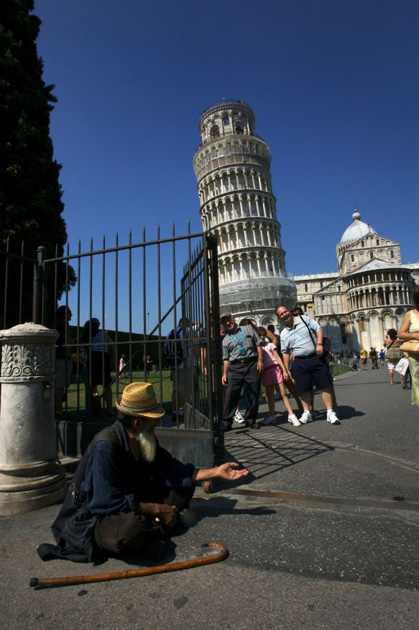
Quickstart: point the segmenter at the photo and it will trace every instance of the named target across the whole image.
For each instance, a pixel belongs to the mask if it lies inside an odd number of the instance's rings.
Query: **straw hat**
[[[152,419],[159,419],[165,415],[165,410],[157,403],[155,392],[152,384],[144,382],[135,382],[126,386],[123,391],[121,396],[117,399],[116,404],[117,409],[128,416],[151,418]]]

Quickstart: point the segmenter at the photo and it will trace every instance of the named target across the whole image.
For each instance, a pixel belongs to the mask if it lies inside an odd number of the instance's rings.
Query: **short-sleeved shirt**
[[[316,340],[316,332],[321,330],[321,326],[314,320],[306,316],[302,322],[302,317],[298,316],[294,318],[292,328],[286,326],[281,332],[280,336],[281,340],[281,349],[282,353],[290,354],[292,352],[294,357],[305,356],[314,354],[316,350],[315,346]],[[307,327],[307,326],[311,329],[311,335]]]
[[[267,341],[263,346],[263,362],[265,368],[269,367],[273,365],[278,365],[278,362],[274,355],[274,351],[277,351],[277,346],[273,342]]]
[[[238,327],[236,333],[227,333],[223,339],[222,343],[223,359],[232,363],[240,360],[254,358],[258,356],[256,347],[262,345],[262,341],[252,325]],[[239,351],[243,348],[244,353]]]

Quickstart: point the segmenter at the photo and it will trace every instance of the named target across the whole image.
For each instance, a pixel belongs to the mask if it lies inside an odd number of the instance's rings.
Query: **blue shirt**
[[[293,353],[294,357],[311,355],[316,352],[317,337],[316,332],[321,329],[321,326],[314,320],[304,315],[304,323],[301,318],[298,316],[293,318],[293,325],[291,328],[286,325],[280,334],[281,344],[281,352],[287,354]],[[311,329],[311,335],[307,327],[307,326]]]

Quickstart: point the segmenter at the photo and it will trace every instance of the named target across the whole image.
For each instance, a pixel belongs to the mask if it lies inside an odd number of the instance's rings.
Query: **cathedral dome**
[[[351,241],[355,241],[365,236],[369,233],[376,234],[376,231],[368,224],[362,221],[361,220],[361,216],[356,207],[352,216],[353,221],[351,225],[345,230],[340,241],[340,244],[346,243]]]

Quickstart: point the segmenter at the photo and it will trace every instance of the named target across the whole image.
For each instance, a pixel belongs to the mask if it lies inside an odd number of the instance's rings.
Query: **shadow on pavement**
[[[236,461],[249,469],[250,474],[236,483],[227,483],[217,480],[213,487],[214,491],[233,489],[238,486],[248,485],[253,481],[270,475],[274,475],[283,469],[293,465],[297,465],[313,457],[332,451],[332,447],[321,441],[292,431],[280,426],[265,427],[257,432],[244,431],[230,432],[225,440],[226,461]]]

